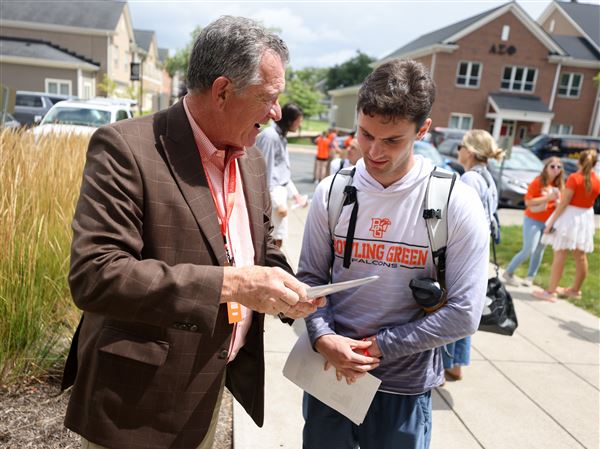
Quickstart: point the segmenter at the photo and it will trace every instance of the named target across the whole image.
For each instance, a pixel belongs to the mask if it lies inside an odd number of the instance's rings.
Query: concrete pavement
[[[433,433],[431,449],[541,449],[600,448],[600,319],[562,300],[550,304],[530,297],[531,288],[511,287],[520,326],[512,338],[479,332],[473,336],[471,365],[464,369],[464,381],[448,383],[433,392]],[[300,449],[303,421],[301,413],[301,390],[282,376],[281,372],[288,354],[303,326],[303,321],[289,327],[268,316],[266,323],[265,344],[266,358],[265,423],[262,429],[257,427],[238,404],[234,402],[234,449]],[[284,250],[293,266],[297,265],[307,209],[295,209],[290,214],[290,234],[284,245]],[[510,224],[508,215],[502,224]]]

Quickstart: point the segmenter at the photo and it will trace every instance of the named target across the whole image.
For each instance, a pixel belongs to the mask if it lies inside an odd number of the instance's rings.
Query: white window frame
[[[555,19],[552,19],[549,25],[549,30],[547,30],[551,33],[553,33],[555,28]]]
[[[536,88],[538,73],[538,69],[532,67],[512,65],[507,65],[502,67],[500,90],[508,92],[534,93]],[[523,69],[523,77],[520,81],[516,81],[521,83],[521,89],[514,89],[515,77],[516,73],[518,69]],[[533,70],[534,73],[532,85],[532,90],[526,90],[525,87],[528,71]],[[504,82],[504,73],[507,68],[511,68],[511,74],[509,82],[509,87],[507,88],[502,87],[502,83]]]
[[[472,129],[473,123],[473,115],[471,114],[461,113],[457,113],[451,112],[449,118],[448,123],[448,127],[453,129],[468,130]],[[458,127],[454,128],[451,126],[453,117],[457,117],[458,119]],[[469,119],[469,127],[465,129],[462,125],[465,119]]]
[[[114,61],[113,60],[114,66],[114,68],[118,70],[121,68],[119,67],[120,61],[120,53],[119,46],[115,44],[114,47],[113,57]]]
[[[566,98],[576,99],[580,97],[583,85],[583,80],[584,76],[583,73],[577,72],[563,72],[560,76],[557,88],[558,89],[557,93],[559,97]],[[580,76],[580,83],[578,89],[577,95],[571,95],[570,92],[573,87],[573,80],[576,74]],[[568,82],[566,88],[568,93],[564,94],[559,93],[562,86],[561,82],[564,75],[568,75],[569,77]]]
[[[550,128],[550,133],[553,134],[563,134],[572,135],[573,131],[573,125],[554,123],[553,123]]]
[[[483,67],[482,63],[478,61],[472,61],[462,60],[458,62],[456,71],[455,82],[455,86],[460,88],[479,89],[482,75]],[[458,77],[464,75],[460,75],[460,69],[462,64],[467,64],[467,72],[465,76],[465,84],[458,84]],[[479,64],[479,70],[477,78],[472,76],[471,75],[473,64]],[[469,85],[469,81],[474,77],[477,81],[477,85],[473,86]]]
[[[501,33],[501,41],[508,41],[510,33],[510,26],[508,25],[503,25]]]
[[[60,79],[46,78],[45,81],[45,92],[51,94],[63,95],[60,90],[60,84],[64,84],[68,85],[68,94],[66,95],[72,95],[72,81],[70,80]],[[49,84],[51,83],[56,83],[58,88],[58,92],[54,93],[51,93],[49,89]]]

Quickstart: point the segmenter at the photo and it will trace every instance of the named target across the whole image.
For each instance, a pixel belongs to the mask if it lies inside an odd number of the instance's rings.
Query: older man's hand
[[[276,315],[282,313],[291,318],[300,318],[314,312],[319,304],[325,304],[321,297],[317,300],[308,300],[307,295],[307,285],[299,281],[292,275],[277,267],[249,266],[251,267],[225,267],[223,285],[221,293],[221,303],[234,301],[258,312]]]

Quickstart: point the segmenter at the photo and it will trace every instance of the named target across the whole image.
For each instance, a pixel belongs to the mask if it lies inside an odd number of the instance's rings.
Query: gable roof
[[[544,113],[553,113],[544,102],[539,97],[531,95],[511,94],[500,92],[494,92],[489,95],[498,109],[506,109],[511,110]]]
[[[83,68],[94,71],[100,69],[100,64],[90,59],[43,40],[22,38],[17,38],[0,36],[0,57],[5,61],[25,60],[29,61],[38,60],[42,66],[46,62],[50,62]]]
[[[421,36],[381,59],[389,59],[397,57],[413,51],[428,47],[437,44],[441,44],[449,38],[465,28],[475,23],[495,11],[506,6],[502,5],[461,21]]]
[[[158,55],[159,61],[164,62],[169,56],[169,49],[165,48],[158,48]]]
[[[0,16],[6,27],[11,24],[5,22],[23,22],[70,27],[113,31],[116,27],[127,2],[110,0],[88,2],[80,1],[58,1],[49,2],[31,1],[0,1]]]
[[[419,52],[419,50],[424,51],[423,55],[430,53],[435,46],[440,46],[447,51],[451,51],[456,47],[455,42],[485,25],[496,18],[510,11],[540,40],[540,42],[548,48],[549,52],[561,55],[565,54],[564,50],[555,42],[548,35],[516,2],[512,1],[474,16],[422,36],[404,46],[387,56],[378,61],[376,65],[388,59],[402,56],[404,57]]]
[[[600,6],[594,4],[590,4],[574,2],[555,2],[558,6],[561,9],[584,31],[588,38],[592,40],[600,48]]]
[[[581,59],[585,60],[598,61],[600,60],[600,53],[587,38],[578,36],[564,35],[553,35],[550,36],[568,53],[568,55],[576,59]]]
[[[151,30],[134,29],[134,35],[135,41],[137,46],[142,49],[146,52],[149,52],[150,48],[155,32]]]

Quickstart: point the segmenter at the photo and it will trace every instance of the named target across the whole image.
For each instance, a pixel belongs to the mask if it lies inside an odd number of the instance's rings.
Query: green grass
[[[313,120],[309,119],[304,119],[302,123],[301,128],[302,133],[306,132],[310,132],[312,134],[320,133],[328,130],[330,126],[328,121]]]
[[[582,299],[570,301],[600,318],[600,233],[596,232],[594,236],[594,252],[588,254],[589,271],[582,287]],[[496,246],[497,255],[499,264],[505,268],[516,253],[521,249],[522,239],[522,228],[518,226],[502,226],[502,243]],[[543,260],[535,280],[535,284],[544,288],[548,287],[553,254],[552,247],[547,247],[544,254]],[[575,270],[575,266],[571,256],[568,256],[567,261],[560,285],[564,287],[569,287],[573,281]],[[524,278],[527,274],[529,259],[527,259],[517,269],[515,275]]]

